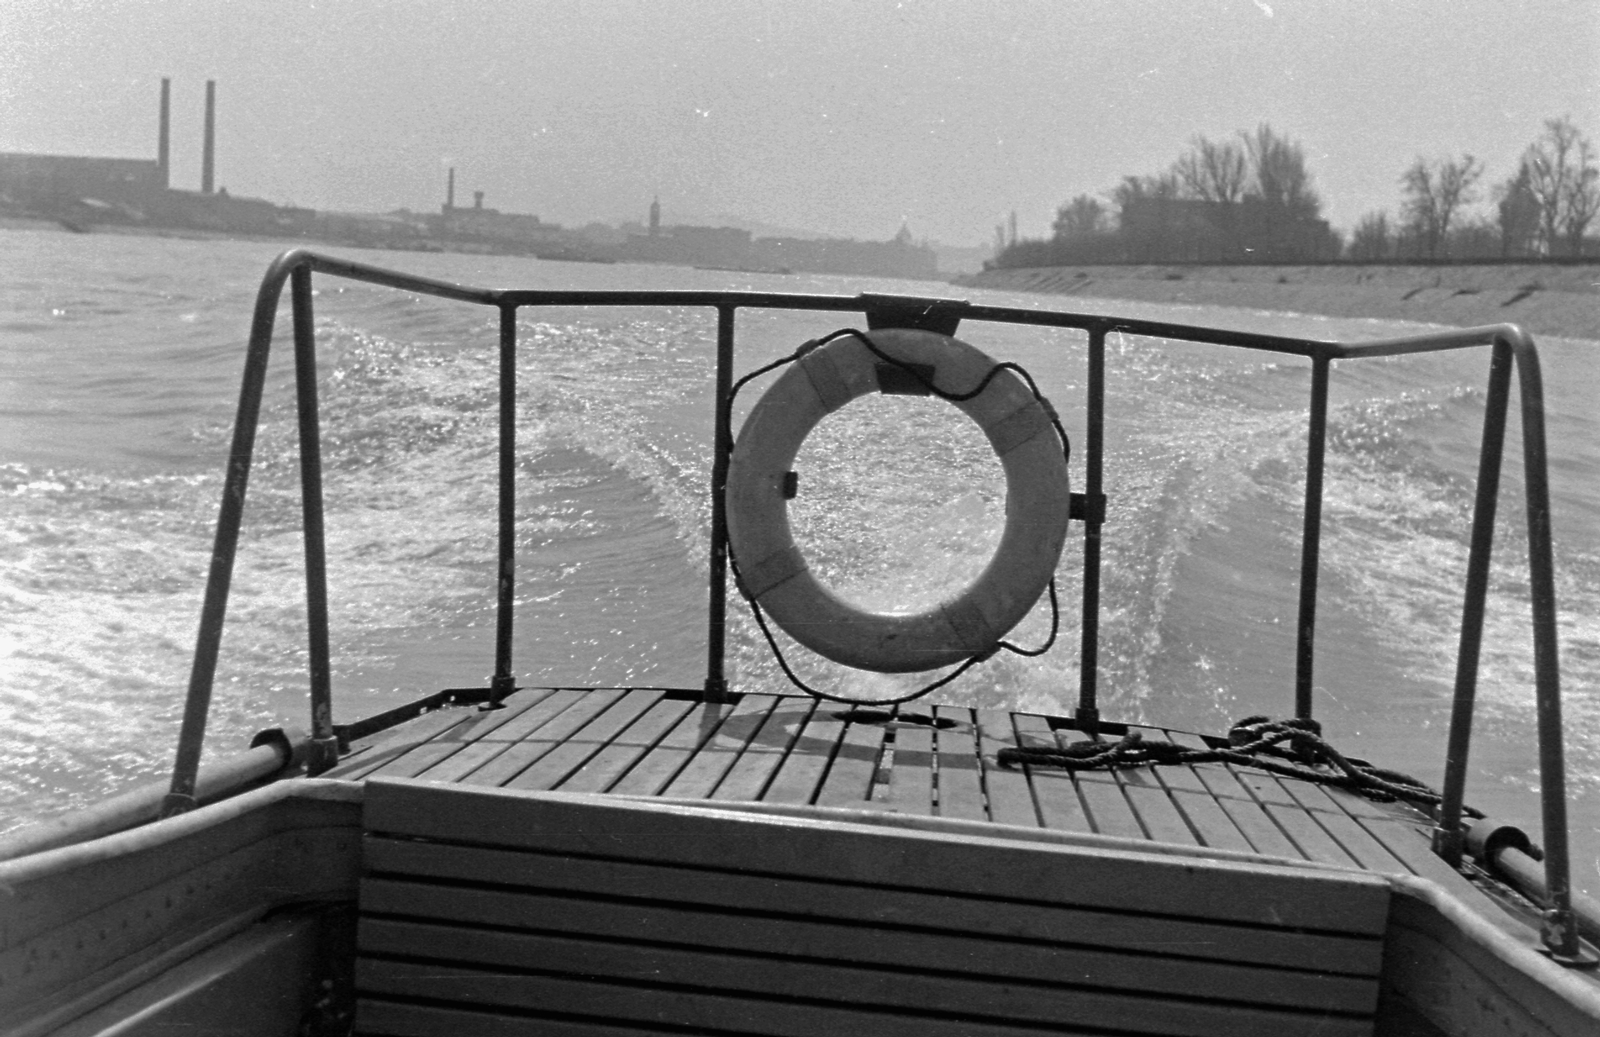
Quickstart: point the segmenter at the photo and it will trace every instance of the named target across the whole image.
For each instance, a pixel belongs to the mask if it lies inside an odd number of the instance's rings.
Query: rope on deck
[[[1308,717],[1276,721],[1264,716],[1250,716],[1235,723],[1228,732],[1228,748],[1195,749],[1168,742],[1146,741],[1139,731],[1131,731],[1117,742],[1087,741],[1056,748],[1004,747],[996,753],[999,765],[1012,768],[1020,764],[1078,770],[1107,770],[1130,767],[1221,762],[1250,767],[1312,783],[1349,790],[1379,802],[1402,800],[1431,807],[1439,803],[1442,795],[1414,777],[1345,756],[1323,738],[1320,724]],[[1482,813],[1467,807],[1468,816],[1481,817]]]

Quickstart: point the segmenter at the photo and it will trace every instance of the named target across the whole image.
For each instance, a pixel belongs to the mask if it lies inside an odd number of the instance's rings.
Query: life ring
[[[855,668],[887,673],[931,670],[989,652],[1029,611],[1049,584],[1064,545],[1070,505],[1069,477],[1062,444],[1047,409],[1012,370],[1000,370],[977,396],[953,403],[979,424],[1002,463],[1007,485],[1006,520],[1000,545],[981,575],[961,593],[917,614],[866,612],[842,600],[816,580],[793,541],[783,484],[803,441],[823,417],[856,398],[879,389],[879,359],[854,335],[839,337],[804,355],[779,377],[750,411],[731,455],[725,498],[728,532],[743,589],[789,636],[822,656]],[[921,330],[887,329],[868,333],[873,345],[896,361],[933,370],[929,381],[943,393],[971,392],[997,365],[989,356],[956,338]]]

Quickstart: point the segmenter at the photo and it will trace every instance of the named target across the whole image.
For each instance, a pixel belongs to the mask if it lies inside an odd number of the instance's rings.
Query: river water
[[[0,831],[161,775],[175,742],[254,290],[277,244],[0,231]],[[1109,341],[1102,695],[1105,715],[1219,733],[1244,714],[1292,712],[1293,645],[1308,364],[1297,359],[1115,336]],[[707,311],[570,309],[521,315],[517,665],[523,683],[697,686],[703,680],[707,497],[715,319]],[[324,425],[336,718],[349,721],[439,688],[480,683],[492,667],[496,313],[492,311],[319,278],[316,304]],[[1487,352],[1334,365],[1317,666],[1317,713],[1336,745],[1435,782],[1441,777]],[[917,608],[973,578],[993,551],[1003,514],[1004,480],[979,431],[946,403],[872,396],[826,419],[802,451],[796,532],[815,569],[848,598],[877,609]],[[210,753],[235,752],[259,728],[306,721],[302,564],[285,307],[269,387],[208,742]],[[1546,377],[1576,884],[1600,890],[1600,448],[1596,342],[1542,340]],[[948,295],[1029,307],[1058,306],[1295,334],[1364,340],[1419,329],[1402,323],[954,290],[945,284],[546,262],[506,257],[358,252],[351,257],[445,279],[494,287],[713,288]],[[1520,505],[1520,451],[1509,450],[1468,801],[1538,828],[1535,717]],[[1039,660],[999,655],[940,692],[944,701],[1065,712],[1076,702],[1080,532],[1075,531],[1060,569],[1065,604],[1059,647]],[[1083,336],[966,324],[962,337],[1033,372],[1079,444],[1083,442]],[[741,372],[847,322],[844,316],[746,312],[740,317]],[[786,686],[749,616],[734,609],[727,670],[738,691]],[[868,697],[909,689],[911,678],[858,674],[797,653],[799,669],[821,687]],[[1049,627],[1038,609],[1011,639],[1036,644]],[[736,424],[761,385],[740,397]]]

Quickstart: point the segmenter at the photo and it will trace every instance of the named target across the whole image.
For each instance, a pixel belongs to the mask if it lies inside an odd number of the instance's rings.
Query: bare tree
[[[1587,138],[1579,137],[1575,175],[1568,181],[1563,218],[1563,225],[1569,255],[1582,256],[1585,231],[1600,209],[1600,169],[1596,166],[1594,148]]]
[[[1312,187],[1303,149],[1299,143],[1278,135],[1267,123],[1261,123],[1254,133],[1240,133],[1247,153],[1255,191],[1266,205],[1279,209],[1293,219],[1315,219],[1320,211],[1320,199]]]
[[[1482,164],[1468,154],[1463,154],[1459,160],[1443,159],[1431,165],[1420,156],[1402,175],[1401,180],[1405,195],[1403,207],[1411,227],[1426,249],[1429,258],[1436,258],[1441,244],[1446,242],[1451,222],[1459,209],[1475,200],[1474,185],[1483,172]]]
[[[1239,205],[1248,182],[1248,164],[1244,149],[1232,141],[1213,141],[1200,134],[1191,140],[1190,149],[1175,162],[1170,172],[1186,196],[1206,204],[1213,239],[1210,250],[1220,249],[1223,256],[1233,257],[1239,250]]]
[[[1364,215],[1354,228],[1348,248],[1349,259],[1371,261],[1389,259],[1394,242],[1386,212],[1375,211]]]
[[[1059,208],[1052,226],[1054,239],[1061,240],[1093,236],[1105,230],[1107,212],[1104,205],[1098,200],[1086,194],[1081,194]]]
[[[1564,237],[1575,255],[1581,248],[1582,236],[1600,204],[1600,171],[1596,170],[1594,149],[1568,116],[1545,121],[1545,132],[1528,148],[1523,161],[1530,173],[1529,189],[1540,206],[1540,244],[1547,253],[1555,251],[1558,242]]]
[[[1191,142],[1191,150],[1182,155],[1173,166],[1173,173],[1191,197],[1224,205],[1236,203],[1243,194],[1247,180],[1248,165],[1243,149],[1232,141],[1214,142],[1203,136],[1196,136]]]

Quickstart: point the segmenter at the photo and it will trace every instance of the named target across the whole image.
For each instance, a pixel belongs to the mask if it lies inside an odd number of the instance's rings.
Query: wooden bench
[[[990,837],[586,795],[375,779],[367,783],[357,962],[358,1032],[373,1034],[545,1034],[682,1033],[981,1035],[1096,1032],[1201,1035],[1370,1034],[1391,891],[1383,879],[1351,870],[1285,866],[1087,846]]]

